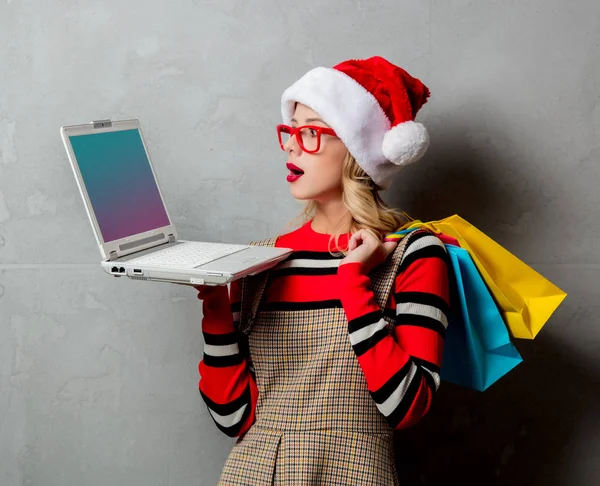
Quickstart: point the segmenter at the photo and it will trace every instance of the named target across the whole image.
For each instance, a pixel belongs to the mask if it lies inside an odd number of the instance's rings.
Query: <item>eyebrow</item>
[[[307,123],[314,122],[320,122],[324,124],[328,127],[330,127],[328,124],[321,119],[319,118],[309,118],[305,120]],[[291,121],[297,123],[299,122],[294,118],[292,118]]]

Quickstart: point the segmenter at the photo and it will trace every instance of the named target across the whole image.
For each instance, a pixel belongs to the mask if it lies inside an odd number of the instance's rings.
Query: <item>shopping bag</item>
[[[450,304],[441,371],[441,378],[446,381],[481,391],[485,390],[521,362],[522,358],[511,342],[507,328],[499,309],[468,251],[460,248],[458,240],[442,233],[437,229],[429,228],[440,238],[448,252],[450,265],[449,274],[451,294]],[[398,240],[424,225],[420,221],[394,233],[386,235],[385,240],[390,241]]]
[[[468,251],[500,309],[502,315],[513,337],[518,338],[533,339],[545,324],[567,295],[566,293],[478,229],[456,214],[438,221],[425,222],[414,220],[401,229],[404,231],[411,231],[420,227],[425,227],[437,234],[442,234],[456,239],[461,247]]]
[[[445,245],[452,265],[450,274],[451,304],[446,333],[441,373],[441,378],[446,381],[481,391],[485,390],[520,363],[522,358],[512,343],[503,318],[468,251],[453,245]]]

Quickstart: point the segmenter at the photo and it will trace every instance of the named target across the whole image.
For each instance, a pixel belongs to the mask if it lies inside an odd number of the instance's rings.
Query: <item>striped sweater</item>
[[[328,250],[329,235],[313,232],[310,221],[298,229],[279,237],[275,246],[291,248],[295,251],[272,271],[272,280],[279,284],[267,286],[261,309],[287,311],[336,307],[343,307],[348,321],[349,340],[366,380],[369,391],[379,410],[393,428],[400,429],[413,425],[427,413],[431,406],[432,398],[440,383],[440,371],[449,306],[448,257],[442,241],[430,231],[419,231],[408,245],[396,277],[394,290],[383,310],[377,305],[362,263],[354,262],[340,265],[341,257],[331,256]],[[230,296],[225,286],[216,290],[203,304],[202,330],[205,343],[204,355],[199,365],[199,390],[217,427],[229,437],[242,436],[253,424],[258,391],[253,373],[238,345],[240,298],[240,283],[236,281],[230,285]],[[395,318],[394,333],[389,331],[384,315]],[[347,244],[349,234],[339,238],[340,248]]]

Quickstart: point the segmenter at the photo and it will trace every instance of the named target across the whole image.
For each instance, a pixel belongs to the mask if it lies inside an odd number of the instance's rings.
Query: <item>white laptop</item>
[[[258,273],[272,267],[291,253],[292,249],[179,240],[175,226],[169,215],[151,163],[138,119],[120,121],[100,120],[81,125],[61,127],[60,132],[103,259],[101,264],[106,272],[117,277],[126,276],[133,279],[205,285],[223,285],[241,277]]]

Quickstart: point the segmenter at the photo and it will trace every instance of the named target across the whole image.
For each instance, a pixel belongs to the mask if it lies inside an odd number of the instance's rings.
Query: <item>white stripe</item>
[[[350,333],[350,341],[353,346],[364,341],[369,339],[377,332],[382,329],[386,328],[388,324],[386,320],[382,318],[377,322],[369,325],[363,328]]]
[[[339,267],[341,259],[320,260],[314,259],[294,259],[283,262],[277,266],[278,269],[295,267],[318,268],[332,268]]]
[[[387,417],[391,415],[403,399],[409,386],[417,371],[417,366],[411,362],[410,370],[405,378],[404,378],[396,389],[385,402],[381,404],[377,404],[378,408],[383,415]]]
[[[406,250],[402,258],[402,262],[409,255],[416,251],[420,250],[426,247],[435,245],[440,247],[446,251],[444,244],[437,236],[432,235],[428,235],[412,241]]]
[[[233,317],[233,321],[238,322],[240,321],[240,312],[234,312],[232,313]]]
[[[239,423],[248,404],[244,404],[240,409],[233,413],[225,416],[220,415],[214,411],[209,408],[210,413],[214,419],[218,424],[226,428],[231,427]]]
[[[431,375],[434,380],[435,384],[435,390],[439,390],[438,389],[440,385],[441,381],[439,373],[432,371],[423,366],[422,365],[422,370],[423,370]]]
[[[234,355],[239,353],[239,347],[237,343],[226,345],[211,345],[205,344],[204,349],[204,353],[210,356],[216,357],[229,356]]]
[[[396,314],[413,314],[428,317],[437,320],[443,324],[444,328],[448,328],[448,322],[447,317],[443,311],[436,307],[428,305],[412,302],[400,303],[396,305]]]
[[[332,127],[366,173],[372,177],[377,184],[384,183],[385,177],[381,172],[380,166],[389,166],[383,153],[383,136],[391,128],[391,123],[374,95],[349,76],[336,69],[323,67],[316,67],[308,72],[284,91],[281,100],[281,112],[284,123],[290,124],[294,113],[294,106],[296,101],[311,108],[320,115],[327,124]]]

